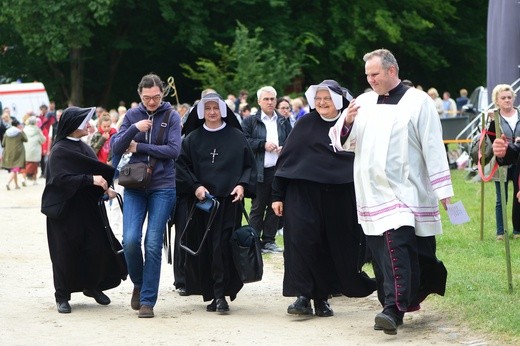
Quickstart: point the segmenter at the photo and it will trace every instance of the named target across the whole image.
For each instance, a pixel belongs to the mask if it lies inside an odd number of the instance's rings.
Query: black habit
[[[94,290],[104,290],[116,287],[127,277],[126,267],[122,266],[112,249],[104,227],[102,215],[98,203],[104,192],[102,188],[93,184],[93,175],[101,175],[111,185],[114,168],[98,161],[92,148],[80,140],[76,141],[65,137],[78,127],[91,110],[72,107],[64,111],[58,127],[56,141],[51,150],[46,171],[46,185],[42,197],[42,212],[47,215],[47,233],[50,255],[52,262],[56,301],[61,302],[70,300],[71,292],[79,292],[85,289]]]
[[[246,196],[254,194],[256,179],[256,170],[252,152],[242,132],[230,124],[217,131],[208,131],[202,126],[189,133],[183,141],[181,153],[177,161],[177,189],[186,193],[183,197],[187,198],[190,208],[196,200],[194,193],[198,187],[203,186],[214,196],[218,198],[220,206],[211,227],[211,230],[199,256],[186,255],[185,267],[186,293],[202,295],[204,301],[227,296],[233,301],[243,285],[238,276],[232,257],[230,238],[232,231],[241,226],[242,212],[242,202],[231,203],[234,197],[229,195],[236,185],[243,185]],[[196,208],[195,212],[186,232],[187,239],[183,242],[191,248],[197,248],[205,231],[209,214]],[[176,223],[176,232],[181,232],[187,220],[183,220]]]
[[[330,294],[341,293],[350,297],[364,297],[370,295],[376,288],[375,281],[367,276],[361,269],[363,263],[365,247],[364,235],[357,219],[353,175],[353,166],[354,154],[350,152],[334,152],[328,134],[335,121],[324,121],[315,110],[299,119],[289,136],[277,162],[277,169],[273,185],[273,201],[284,201],[284,253],[285,269],[283,287],[283,296],[305,296],[309,298],[326,300]]]

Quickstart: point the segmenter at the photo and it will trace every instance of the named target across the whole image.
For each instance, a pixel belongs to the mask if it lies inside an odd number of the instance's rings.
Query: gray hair
[[[27,121],[27,124],[30,125],[36,125],[37,123],[37,117],[35,116],[30,116]]]
[[[375,57],[379,57],[381,60],[382,65],[383,69],[387,70],[391,67],[393,66],[396,68],[397,74],[399,71],[399,67],[396,59],[392,53],[389,50],[385,49],[378,49],[371,52],[367,53],[363,56],[363,61],[366,62],[371,59]]]
[[[265,86],[258,89],[257,94],[257,99],[260,100],[261,96],[264,92],[266,92],[274,94],[275,99],[277,95],[277,94],[276,90],[271,86]]]

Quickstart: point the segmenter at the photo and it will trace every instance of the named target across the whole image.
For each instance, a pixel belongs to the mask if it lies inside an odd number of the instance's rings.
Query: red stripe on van
[[[45,89],[43,88],[41,89],[21,90],[7,91],[0,91],[0,95],[13,94],[17,94],[34,93],[45,92]]]

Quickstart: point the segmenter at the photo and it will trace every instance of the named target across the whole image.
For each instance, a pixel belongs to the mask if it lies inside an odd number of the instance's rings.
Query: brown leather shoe
[[[140,318],[153,318],[154,316],[153,307],[146,305],[141,305],[138,316]]]
[[[140,288],[135,286],[134,287],[131,299],[131,308],[134,310],[140,310]]]

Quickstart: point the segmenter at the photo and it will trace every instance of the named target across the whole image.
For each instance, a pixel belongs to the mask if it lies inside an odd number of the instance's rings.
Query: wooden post
[[[485,188],[485,181],[481,180],[481,210],[480,216],[481,214],[480,221],[480,238],[481,242],[483,240],[484,228],[484,210],[485,212],[484,204],[485,198],[484,194]],[[481,113],[482,120],[482,124],[481,131],[485,131],[486,121],[484,112]],[[482,146],[483,147],[479,148],[481,153],[485,153],[485,146],[486,140],[482,141]],[[480,163],[482,167],[485,167],[485,158],[483,154],[480,159]]]
[[[499,180],[501,195],[502,214],[504,229],[504,240],[506,256],[506,265],[508,281],[508,289],[509,293],[513,292],[512,276],[511,261],[510,250],[509,235],[507,229],[508,222],[507,215],[507,207],[505,195],[506,195],[504,183],[505,179],[507,167],[500,166],[498,170],[499,174]],[[496,138],[500,138],[502,134],[500,124],[500,114],[497,108],[494,112]],[[516,198],[516,196],[512,196],[512,198]]]

